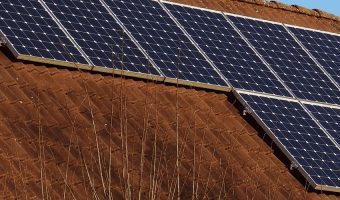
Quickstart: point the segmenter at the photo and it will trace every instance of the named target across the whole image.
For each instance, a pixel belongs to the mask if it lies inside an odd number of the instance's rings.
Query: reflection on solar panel
[[[32,56],[42,58],[73,62],[72,60],[62,46],[63,43],[76,62],[84,64],[88,64],[81,54],[58,26],[44,9],[38,1],[3,0],[0,3],[0,14],[1,12],[0,28],[3,33],[17,52],[19,54]]]
[[[299,28],[289,27],[289,31],[290,29],[298,39],[304,46],[321,65],[335,81],[335,82],[340,83],[340,57],[339,59],[340,53],[340,36],[338,35],[325,33],[314,31],[301,29]]]
[[[225,19],[222,14],[195,9],[176,5],[166,4],[167,7],[200,47],[214,63],[222,73],[235,88],[245,89],[254,91],[263,92],[279,95],[291,96],[289,93],[274,75],[270,71],[248,45]]]
[[[180,79],[203,83],[226,86],[226,84],[209,63],[190,41],[187,37],[156,1],[124,0],[106,0],[107,5],[132,34],[133,36],[149,54],[156,64],[163,72],[166,77],[175,78],[177,77],[177,64],[180,41],[182,41],[180,56]]]
[[[311,179],[314,186],[321,185],[331,187],[339,187],[340,173],[339,175],[340,157],[340,151],[336,145],[328,138],[324,131],[320,128],[306,111],[301,107],[299,103],[261,97],[242,94],[242,97],[255,113],[258,117],[269,130],[278,141],[279,146],[289,157],[297,162],[300,172]],[[328,122],[335,124],[334,120],[340,117],[334,117],[340,113],[339,111],[327,112],[320,107],[313,110],[313,114],[317,112],[328,115],[330,113],[333,118],[329,119],[328,116],[326,120],[324,115],[317,115],[318,119],[322,120],[323,125]]]
[[[85,1],[53,0],[44,0],[48,7],[52,10],[54,14],[90,59],[94,65],[102,67],[112,68],[112,52],[116,53],[115,62],[115,67],[121,70],[120,63],[122,56],[122,42],[124,36],[124,58],[123,57],[124,65],[124,69],[129,71],[145,73],[148,73],[148,61],[142,53],[126,34],[123,36],[123,30],[100,2]],[[152,74],[159,75],[159,74],[152,66],[150,70]]]
[[[340,92],[336,86],[331,81],[285,29],[282,25],[253,20],[230,16],[230,18],[256,49],[264,58],[276,72],[284,82],[294,93],[298,98],[322,102],[340,104]]]

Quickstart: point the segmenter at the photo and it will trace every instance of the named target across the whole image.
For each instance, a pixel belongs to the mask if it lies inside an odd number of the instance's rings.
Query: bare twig
[[[146,91],[146,95],[144,109],[144,128],[142,138],[142,145],[141,154],[140,169],[139,186],[139,200],[141,199],[141,187],[143,171],[144,163],[144,149],[147,137],[148,123],[149,118],[148,105],[148,92],[149,88],[148,79],[150,63],[148,60],[148,73],[147,78]]]
[[[39,136],[39,153],[40,167],[40,171],[41,187],[42,197],[44,200],[44,191],[43,174],[44,167],[43,164],[42,155],[44,150],[42,146],[44,145],[43,142],[42,128],[41,123],[41,116],[40,111],[41,107],[40,102],[40,91],[38,87],[38,105],[37,103],[38,108],[36,108],[38,113],[38,118]]]
[[[91,114],[93,130],[96,137],[96,141],[98,156],[99,163],[100,169],[100,173],[103,186],[104,192],[105,194],[105,186],[104,181],[101,164],[100,148],[99,145],[98,136],[95,123],[95,120],[92,107],[91,102],[87,88],[87,86],[85,82],[85,80],[82,75],[82,70],[78,67],[77,63],[76,63],[71,55],[68,51],[65,46],[62,42],[63,41],[59,40],[60,43],[64,49],[68,54],[70,58],[79,72],[82,80],[87,97],[89,105],[89,109]],[[95,190],[94,191],[95,193]]]
[[[180,43],[178,53],[177,71],[177,75],[176,92],[176,146],[177,158],[176,162],[177,172],[177,199],[180,200],[180,189],[179,187],[180,183],[179,166],[179,129],[178,112],[178,91],[179,77],[180,69],[179,71],[180,59],[180,55],[182,43],[182,41],[180,41]]]
[[[110,133],[109,146],[109,161],[108,178],[108,192],[109,200],[113,199],[112,198],[111,189],[111,176],[112,158],[112,148],[111,144],[112,140],[113,124],[113,118],[114,100],[114,73],[115,67],[114,60],[115,54],[113,51],[113,46],[111,45],[112,63],[112,74],[111,91],[111,111],[110,124],[110,128],[109,135]]]
[[[93,198],[100,200],[99,199],[101,198],[99,198],[97,193],[95,189],[93,181],[92,182],[91,177],[89,171],[87,167],[87,165],[83,156],[82,149],[81,151],[81,147],[79,147],[80,151],[80,153],[84,167],[85,167],[87,174],[92,190],[93,194]]]
[[[196,176],[195,172],[196,166],[196,153],[195,155],[196,151],[196,112],[198,111],[197,109],[194,113],[194,119],[195,123],[194,128],[194,137],[193,152],[193,179],[192,188],[193,186],[192,191],[192,200],[194,200],[195,196],[194,193],[195,195],[195,180]]]
[[[156,86],[155,93],[155,101],[154,105],[155,107],[155,123],[156,123],[155,127],[154,144],[154,152],[153,169],[152,187],[151,198],[152,200],[156,199],[156,195],[157,183],[156,168],[157,152],[157,143],[158,125],[158,111],[157,94],[157,88]]]

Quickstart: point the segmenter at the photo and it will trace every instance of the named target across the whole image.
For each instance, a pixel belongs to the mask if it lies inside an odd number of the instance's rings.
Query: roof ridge
[[[337,21],[340,21],[340,16],[318,9],[310,9],[299,5],[293,4],[291,5],[283,3],[279,1],[273,0],[269,1],[263,0],[236,0],[238,1],[250,3],[264,6],[274,8],[269,4],[273,3],[279,8],[281,9],[308,15],[313,16],[320,17]]]

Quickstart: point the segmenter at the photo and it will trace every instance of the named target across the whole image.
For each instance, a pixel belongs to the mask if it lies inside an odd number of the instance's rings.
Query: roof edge
[[[108,68],[96,66],[91,66],[83,64],[69,62],[56,60],[46,59],[33,56],[28,56],[19,54],[16,58],[20,60],[24,60],[29,61],[45,64],[55,65],[60,66],[73,68],[81,70],[91,71],[96,72],[108,74],[113,74],[117,75],[137,78],[159,82],[166,83],[174,84],[178,84],[182,86],[186,86],[211,90],[223,92],[231,92],[233,89],[227,86],[221,86],[204,83],[190,81],[173,78],[165,77],[156,75],[146,74],[128,71],[117,69]]]
[[[340,188],[338,188],[322,185],[316,185],[314,189],[324,191],[336,192],[340,192]]]
[[[319,17],[336,21],[340,21],[340,16],[318,9],[311,9],[298,5],[292,4],[294,5],[290,5],[274,0],[270,1],[262,0],[237,0],[237,1],[260,5],[272,8],[280,9],[298,13],[307,15],[312,16]]]

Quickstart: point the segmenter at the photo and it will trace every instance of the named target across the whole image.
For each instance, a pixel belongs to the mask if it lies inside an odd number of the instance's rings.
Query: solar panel
[[[112,59],[112,53],[115,53],[114,62],[114,66],[119,69],[121,69],[121,61],[123,58],[124,64],[124,70],[143,73],[148,73],[148,61],[140,50],[130,38],[125,34],[123,34],[123,30],[119,24],[114,19],[100,2],[90,0],[84,1],[54,0],[43,0],[49,8],[67,30],[81,48],[90,59],[95,66],[110,68],[113,66]],[[156,75],[160,75],[152,65],[150,68],[150,73]],[[122,52],[124,52],[124,57],[122,57]]]
[[[339,136],[340,128],[340,108],[335,108],[325,107],[314,105],[309,105],[307,104],[306,106],[312,113],[316,118],[322,125],[323,127],[327,129],[327,130],[334,139],[336,142],[340,143],[340,134]]]
[[[318,125],[298,102],[282,100],[245,94],[241,94],[241,96],[248,105],[254,111],[253,116],[260,120],[265,130],[269,130],[269,134],[288,157],[289,158],[297,163],[298,168],[302,174],[306,176],[307,180],[311,179],[313,186],[340,187],[339,177],[340,178],[339,168],[340,164],[340,150],[336,145]],[[339,111],[333,112],[331,114],[332,119],[328,119],[327,114],[321,107],[316,109],[312,110],[313,114],[321,111],[321,115],[316,115],[317,118],[321,120],[322,126],[326,123],[334,123],[340,113]],[[312,106],[305,105],[309,108]],[[326,115],[326,119],[322,117]]]
[[[289,27],[289,29],[312,55],[335,81],[335,82],[340,83],[340,50],[339,52],[340,46],[340,37],[339,35],[327,33],[292,27]]]
[[[282,25],[278,24],[264,22],[256,20],[242,18],[240,17],[229,16],[229,17],[237,27],[269,64],[284,82],[293,92],[297,98],[336,104],[340,104],[340,91],[300,46],[294,39],[285,29]]]
[[[314,105],[309,105],[307,104],[305,105],[308,109],[315,117],[321,124],[324,128],[326,128],[328,133],[333,137],[335,141],[339,143],[340,141],[340,137],[339,133],[340,129],[339,121],[340,117],[340,108],[335,108],[325,107]],[[339,187],[340,185],[339,183],[340,177],[339,169],[340,165],[340,155],[337,151],[335,152],[329,152],[325,153],[323,160],[324,167],[323,167],[326,172],[324,173],[328,174],[329,179],[333,179],[331,180],[335,183],[332,185],[328,185],[331,186],[335,186]]]
[[[68,38],[38,1],[1,0],[0,5],[0,10],[1,14],[0,21],[0,29],[8,41],[4,41],[10,45],[15,49],[17,56],[23,55],[36,57],[40,58],[64,61],[73,62],[69,55],[65,50],[63,46],[64,45],[69,53],[71,54],[75,62],[83,64],[89,64],[82,55]]]
[[[209,63],[190,41],[187,37],[170,17],[163,9],[158,2],[154,1],[126,0],[105,0],[107,5],[125,26],[133,36],[146,51],[148,51],[150,56],[162,71],[166,77],[175,78],[177,77],[177,65],[180,42],[182,42],[180,50],[180,73],[179,78],[185,80],[203,83],[207,83],[216,85],[227,86],[226,84],[214,69]]]
[[[270,71],[244,40],[241,37],[227,21],[221,13],[211,12],[178,5],[169,4],[165,4],[166,6],[199,46],[214,63],[216,66],[228,80],[234,88],[244,89],[253,91],[269,93],[278,95],[291,96],[289,93],[274,75]]]

